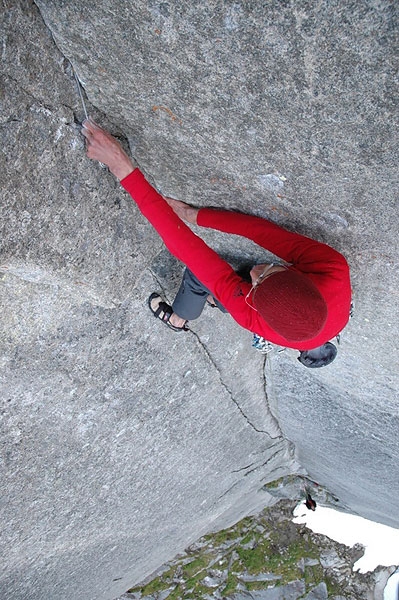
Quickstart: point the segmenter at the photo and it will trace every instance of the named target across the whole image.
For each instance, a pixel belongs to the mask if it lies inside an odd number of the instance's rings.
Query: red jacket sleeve
[[[186,225],[175,213],[160,194],[150,185],[139,170],[135,169],[131,174],[121,181],[121,185],[126,189],[135,201],[139,209],[159,233],[169,251],[189,268],[207,288],[211,290],[222,303],[227,294],[231,294],[234,287],[238,285],[241,281],[229,264],[227,263]]]
[[[221,231],[246,237],[274,254],[304,273],[315,273],[328,276],[336,276],[338,271],[347,270],[347,264],[345,258],[338,252],[327,245],[302,235],[288,231],[272,222],[258,217],[224,210],[203,208],[199,212],[197,221],[200,226],[207,227]]]

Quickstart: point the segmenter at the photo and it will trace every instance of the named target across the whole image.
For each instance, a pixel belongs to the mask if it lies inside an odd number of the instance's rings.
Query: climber
[[[132,197],[142,213],[156,229],[171,253],[187,266],[183,280],[172,306],[168,305],[158,293],[150,294],[149,305],[152,313],[175,332],[188,331],[188,321],[199,317],[206,302],[231,315],[239,325],[273,344],[296,349],[300,352],[299,360],[306,366],[315,367],[327,365],[336,357],[336,347],[329,342],[345,327],[349,318],[351,292],[348,266],[345,257],[327,245],[286,230],[267,220],[257,217],[219,209],[196,208],[181,201],[163,197],[146,180],[135,163],[124,151],[118,141],[89,118],[83,122],[82,132],[86,139],[87,156],[106,165]],[[256,264],[250,271],[250,282],[244,279],[183,222],[190,223],[249,238],[278,257],[278,264]]]

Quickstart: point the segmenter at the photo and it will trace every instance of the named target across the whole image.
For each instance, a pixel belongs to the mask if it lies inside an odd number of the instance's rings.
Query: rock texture
[[[154,2],[67,2],[4,0],[2,13],[0,270],[1,332],[1,599],[113,599],[210,529],[222,528],[275,501],[261,486],[288,473],[306,472],[338,496],[341,504],[367,517],[397,526],[398,502],[396,281],[397,206],[394,192],[397,180],[396,74],[397,5],[391,2],[296,4]],[[156,235],[106,170],[86,160],[79,125],[83,116],[70,61],[84,84],[90,113],[129,146],[142,167],[163,192],[202,205],[221,205],[259,214],[330,243],[347,255],[352,267],[357,316],[345,333],[339,359],[325,372],[307,372],[289,352],[266,359],[250,349],[250,334],[239,329],[229,318],[208,309],[187,336],[175,336],[149,316],[146,301],[151,290],[159,289],[172,299],[183,268],[166,253]],[[251,244],[206,232],[206,240],[239,265],[264,259]]]

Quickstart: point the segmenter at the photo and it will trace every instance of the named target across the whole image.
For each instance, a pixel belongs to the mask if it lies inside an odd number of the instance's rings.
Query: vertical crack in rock
[[[256,471],[260,468],[265,467],[269,463],[281,452],[281,448],[279,449],[278,449],[268,458],[261,464],[248,471],[244,474],[244,478],[245,477]],[[274,470],[273,468],[269,473],[269,474],[273,472]]]
[[[283,437],[282,434],[279,423],[277,419],[273,413],[270,406],[268,391],[267,387],[266,368],[268,355],[266,354],[263,361],[262,368],[263,389],[264,393],[264,398],[267,410],[277,430],[281,432],[281,437]]]
[[[228,394],[235,405],[250,427],[251,427],[258,433],[266,434],[271,440],[282,440],[283,438],[280,428],[276,419],[271,413],[266,394],[265,393],[266,409],[270,415],[276,428],[281,433],[276,436],[272,436],[269,432],[259,428],[253,423],[248,416],[247,416],[232,392],[224,381],[221,373],[210,352],[198,334],[191,330],[189,332],[194,336],[214,368],[218,376],[221,385]],[[162,290],[162,293],[166,295],[166,290],[157,276],[149,267],[150,272]],[[263,362],[262,369],[264,381],[265,381],[265,362]],[[264,382],[264,389],[266,393],[266,386]]]
[[[274,414],[272,410],[270,405],[270,401],[272,397],[270,392],[268,392],[268,387],[272,389],[272,363],[270,359],[270,355],[267,354],[263,363],[263,381],[265,401],[267,405],[267,409],[270,416],[276,427],[281,433],[282,438],[286,441],[288,451],[293,460],[297,460],[296,455],[296,447],[294,442],[289,439],[286,435],[284,435],[280,427],[279,422],[277,418]],[[266,370],[268,370],[269,376],[269,387],[268,385],[268,381],[266,373]]]
[[[283,437],[280,435],[274,437],[267,431],[258,428],[254,425],[241,407],[238,401],[234,396],[233,392],[229,388],[227,384],[223,380],[222,375],[212,356],[204,343],[200,338],[198,334],[190,330],[202,348],[218,375],[220,382],[222,386],[227,392],[241,414],[250,426],[258,433],[262,433],[266,434],[269,438],[275,440],[279,440]],[[271,415],[274,421],[275,421],[274,417]]]

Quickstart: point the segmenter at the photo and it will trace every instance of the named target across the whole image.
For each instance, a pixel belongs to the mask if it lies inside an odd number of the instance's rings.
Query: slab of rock
[[[1,597],[6,600],[58,598],[112,600],[210,529],[224,527],[272,501],[262,484],[300,470],[296,455],[311,474],[359,514],[396,526],[399,512],[396,381],[396,250],[397,113],[394,74],[397,7],[390,3],[367,7],[356,2],[295,6],[221,3],[216,9],[207,4],[121,1],[110,11],[109,1],[36,2],[15,0],[1,13],[2,53],[0,260],[1,403],[2,558]],[[162,243],[107,171],[85,159],[79,128],[83,113],[69,59],[73,64],[85,90],[89,112],[129,146],[160,191],[202,205],[220,205],[254,213],[328,242],[347,255],[352,268],[357,314],[345,335],[338,360],[330,368],[316,373],[306,371],[289,352],[267,360],[271,367],[264,378],[264,358],[250,349],[251,335],[237,327],[230,318],[207,310],[190,335],[177,337],[150,317],[146,303],[150,291],[161,289],[170,301],[177,288],[183,268],[163,250]],[[260,263],[267,257],[251,244],[210,232],[200,234],[235,263]]]
[[[236,328],[229,318],[207,312],[204,321],[207,332],[178,337],[150,316],[147,305],[149,292],[162,288],[168,273],[167,297],[175,292],[183,268],[167,257],[161,242],[108,173],[85,158],[83,141],[77,123],[83,117],[70,66],[56,46],[35,5],[21,0],[2,12],[2,125],[0,230],[1,436],[2,528],[0,594],[2,600],[36,599],[63,598],[113,599],[210,529],[226,526],[250,512],[260,510],[271,498],[260,490],[266,477],[287,473],[298,468],[267,406],[262,369],[263,357],[255,355],[244,377],[237,377],[247,354],[246,338],[236,338]],[[213,358],[220,335],[235,342]],[[94,111],[105,124],[108,119]],[[122,135],[115,124],[112,132]]]
[[[297,600],[302,597],[305,591],[305,583],[302,581],[295,581],[287,584],[262,590],[258,590],[236,594],[232,595],[232,600],[248,600],[249,598],[252,600]]]
[[[322,552],[320,556],[320,562],[324,569],[333,568],[340,568],[344,566],[346,561],[345,561],[344,557],[338,555],[338,554],[335,550],[331,549],[332,550]]]
[[[304,600],[328,600],[328,594],[327,587],[325,583],[326,582],[322,582],[318,585],[312,590],[304,597]]]
[[[398,113],[395,75],[398,9],[394,2],[366,5],[353,1],[288,6],[223,2],[217,6],[205,4],[157,2],[118,3],[118,9],[110,11],[108,0],[93,3],[73,0],[61,4],[52,0],[36,0],[41,12],[61,52],[73,63],[90,101],[123,129],[140,164],[164,193],[201,205],[220,205],[258,214],[329,243],[345,254],[351,266],[356,315],[343,336],[338,359],[327,370],[306,370],[292,353],[275,357],[268,375],[268,392],[286,437],[295,442],[302,463],[312,476],[339,497],[343,505],[368,518],[398,527],[399,493],[397,472],[398,454],[396,435],[399,418],[395,393],[399,387],[397,361],[398,322],[392,316],[398,313],[397,283],[397,211]],[[262,261],[259,252],[228,236],[200,231],[216,249],[245,262]],[[201,335],[208,335],[209,324],[201,320]],[[119,262],[113,278],[124,278]],[[242,398],[239,371],[234,382]],[[238,330],[234,340],[248,338]],[[228,367],[227,355],[218,362]],[[219,356],[219,337],[214,355]],[[114,248],[120,250],[119,238]]]

